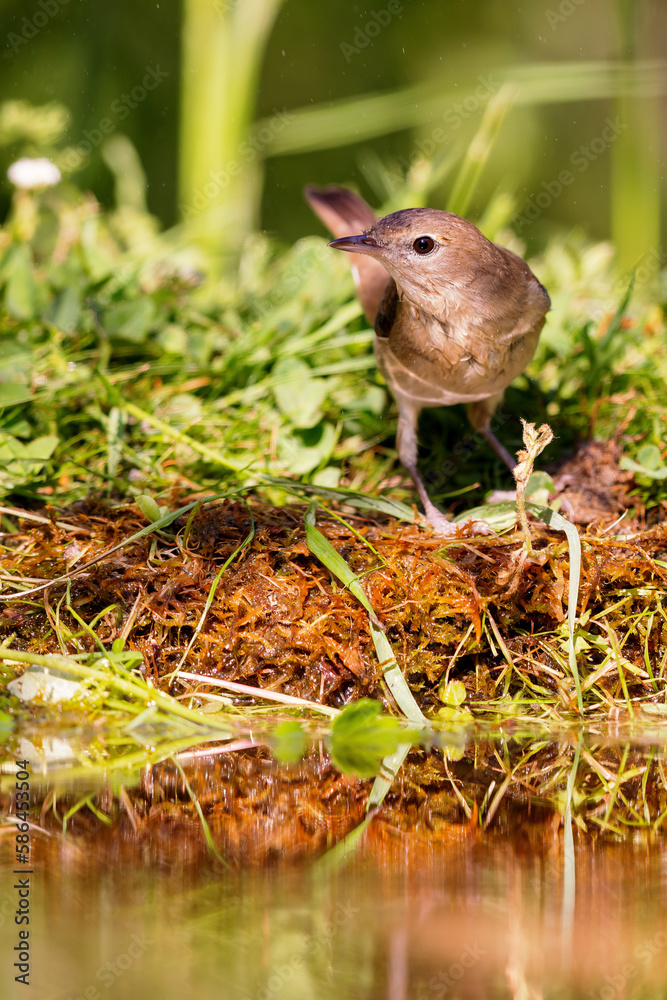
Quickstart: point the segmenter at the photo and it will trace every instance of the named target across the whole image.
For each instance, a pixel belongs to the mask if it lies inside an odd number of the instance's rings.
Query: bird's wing
[[[378,365],[394,396],[408,401],[416,407],[447,405],[477,399],[487,394],[476,386],[470,391],[462,374],[468,371],[466,348],[454,337],[446,321],[434,319],[401,298],[392,278],[381,301],[375,325],[376,337],[374,347]]]
[[[398,292],[396,284],[393,278],[389,278],[389,280],[385,287],[376,315],[374,325],[375,331],[378,337],[385,338],[389,337],[396,321],[398,304]]]

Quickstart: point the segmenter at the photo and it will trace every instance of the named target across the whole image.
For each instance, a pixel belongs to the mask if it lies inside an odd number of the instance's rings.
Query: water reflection
[[[619,812],[605,831],[580,817],[592,749],[582,749],[582,782],[573,792],[575,888],[571,915],[568,907],[561,793],[554,784],[537,797],[536,774],[509,788],[485,830],[478,811],[470,821],[452,791],[447,801],[433,755],[414,754],[357,848],[336,870],[314,860],[362,818],[369,783],[343,778],[314,753],[305,764],[287,770],[254,751],[227,761],[195,761],[187,772],[217,844],[234,867],[223,866],[208,855],[200,822],[173,766],[160,764],[133,787],[110,789],[93,803],[115,819],[109,827],[83,807],[69,819],[66,838],[59,823],[74,792],[52,782],[41,789],[44,833],[33,832],[32,921],[32,995],[46,998],[219,997],[241,1000],[324,998],[568,998],[667,997],[667,854],[660,828],[622,825]],[[612,757],[623,762],[637,808],[645,775],[645,801],[656,810],[664,800],[664,787],[649,787],[665,752],[624,746],[596,750],[595,764],[612,776]],[[16,930],[12,915],[12,828],[4,828],[0,959],[7,984]],[[480,805],[495,757],[486,743],[466,751],[465,759],[448,767],[466,798],[476,782]],[[556,760],[572,762],[572,744],[534,744],[545,776]],[[12,983],[3,996],[26,996],[24,988]],[[628,788],[616,780],[616,797],[628,799]]]

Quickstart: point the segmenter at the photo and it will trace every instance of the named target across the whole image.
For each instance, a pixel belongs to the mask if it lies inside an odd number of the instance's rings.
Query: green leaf
[[[621,469],[634,472],[652,480],[662,480],[667,478],[667,466],[664,465],[660,450],[656,445],[648,444],[641,447],[638,452],[636,461],[628,457],[622,457],[619,464]]]
[[[275,757],[285,763],[295,763],[303,758],[307,742],[307,737],[300,723],[295,720],[289,720],[281,723],[274,729],[269,740],[272,751]]]
[[[570,668],[574,680],[579,711],[582,716],[584,710],[581,683],[578,670],[575,642],[575,629],[577,614],[577,604],[580,584],[582,555],[580,538],[576,527],[564,517],[551,508],[538,505],[527,501],[525,506],[534,514],[550,526],[565,532],[568,543],[570,556],[570,566],[568,596],[568,631],[569,635],[568,650],[568,656]]]
[[[8,382],[0,382],[0,407],[6,407],[32,401],[32,394],[27,387],[16,383]]]
[[[75,330],[79,320],[81,309],[81,303],[78,289],[73,284],[69,284],[61,290],[55,299],[48,313],[51,322],[57,329],[66,332],[71,332]]]
[[[295,427],[308,429],[315,426],[321,419],[321,407],[329,390],[330,380],[312,377],[311,368],[298,358],[286,357],[281,359],[273,366],[272,377],[277,380],[273,390],[279,410]]]
[[[339,716],[334,720],[329,741],[329,748],[335,765],[345,773],[355,774],[361,777],[372,777],[378,773],[383,758],[395,752],[401,743],[405,743],[406,733],[397,719],[382,714],[382,708],[379,702],[369,699],[361,699],[347,706]]]
[[[146,495],[141,495],[136,498],[136,503],[139,508],[148,521],[152,523],[158,521],[167,511],[161,509],[153,497]]]
[[[83,262],[93,283],[102,283],[109,277],[113,268],[113,263],[103,247],[99,232],[100,228],[100,221],[97,216],[90,216],[81,223],[81,253]]]
[[[144,342],[155,323],[156,315],[155,306],[152,299],[147,296],[139,299],[119,302],[112,305],[104,312],[103,324],[109,334],[137,343]]]
[[[37,290],[33,274],[32,260],[28,246],[24,244],[20,244],[11,247],[4,262],[2,275],[5,279],[5,291],[4,296],[5,306],[9,314],[17,319],[25,320],[32,319],[36,315],[38,301]]]
[[[46,435],[35,439],[27,444],[25,449],[28,459],[32,459],[36,462],[46,462],[53,454],[59,442],[59,437],[52,435]]]
[[[359,601],[372,617],[376,618],[372,607],[359,583],[358,578],[352,571],[347,563],[320,531],[316,526],[316,503],[312,502],[305,516],[306,540],[309,549],[327,568],[335,576],[342,582]]]
[[[309,549],[350,591],[360,602],[369,614],[369,625],[376,653],[382,667],[384,678],[400,709],[409,720],[420,726],[427,726],[428,722],[418,706],[400,669],[381,625],[357,578],[343,558],[317,528],[315,521],[316,504],[313,500],[305,515],[306,541]]]
[[[342,470],[335,466],[330,465],[316,472],[313,477],[313,485],[317,486],[321,486],[325,488],[336,488],[342,474]]]
[[[27,344],[19,343],[15,338],[3,335],[2,340],[2,350],[0,354],[0,383],[10,382],[16,384],[21,384],[24,388],[29,382],[33,373],[34,357],[33,352]]]
[[[336,430],[331,424],[323,422],[314,427],[300,431],[283,434],[279,440],[278,451],[281,464],[293,475],[305,475],[327,462],[331,455],[336,439]]]
[[[469,710],[464,708],[459,708],[447,705],[438,709],[435,716],[435,721],[450,724],[455,724],[460,727],[473,722],[474,718]]]
[[[453,523],[463,523],[469,520],[482,520],[486,522],[497,531],[503,531],[514,526],[516,522],[517,510],[515,501],[508,501],[495,504],[488,504],[466,510],[452,519]]]
[[[438,694],[444,705],[457,708],[465,702],[467,695],[466,689],[464,683],[458,679],[445,684],[441,683],[438,689]]]
[[[6,432],[0,432],[0,486],[10,489],[35,479],[42,470],[58,445],[59,439],[54,436],[43,436],[35,439],[25,444]]]
[[[534,471],[531,475],[526,486],[525,493],[525,498],[530,498],[536,503],[546,506],[549,495],[555,493],[555,485],[551,476],[544,472],[540,471]]]
[[[158,343],[166,353],[171,353],[177,355],[184,355],[188,348],[188,336],[186,330],[182,327],[176,324],[170,323],[160,330],[156,337]]]
[[[191,393],[177,393],[165,400],[160,409],[161,416],[173,427],[177,429],[185,429],[202,419],[202,401]]]

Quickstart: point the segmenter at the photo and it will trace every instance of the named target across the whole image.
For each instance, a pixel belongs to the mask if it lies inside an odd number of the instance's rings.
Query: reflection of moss
[[[198,865],[208,860],[207,835],[227,863],[245,866],[313,859],[352,832],[364,819],[371,781],[342,775],[317,742],[298,763],[285,764],[271,759],[266,749],[242,750],[182,763],[189,789],[175,765],[168,761],[143,769],[140,780],[129,778],[110,791],[103,776],[87,778],[85,791],[38,792],[32,810],[43,804],[42,825],[53,834],[61,834],[65,814],[69,845],[85,845],[88,862],[95,866],[111,854],[126,862]],[[468,843],[507,845],[508,836],[538,858],[562,823],[567,785],[577,745],[548,740],[479,738],[448,753],[412,750],[356,851],[380,864],[391,856],[396,837],[412,857],[424,850],[444,851]],[[661,821],[667,810],[667,788],[661,764],[652,751],[628,751],[617,745],[590,744],[579,759],[572,798],[573,818],[580,843],[587,837],[606,835],[612,843],[626,837],[631,843],[661,834]],[[56,837],[51,846],[35,838],[37,857],[58,849]]]

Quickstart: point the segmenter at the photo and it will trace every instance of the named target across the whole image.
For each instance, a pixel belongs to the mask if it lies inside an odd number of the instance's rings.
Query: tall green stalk
[[[229,252],[255,222],[261,181],[261,149],[243,146],[254,120],[261,65],[268,36],[283,0],[184,0],[179,168],[179,205],[181,217],[192,227],[194,237],[214,251]]]
[[[476,192],[481,175],[488,160],[494,144],[506,116],[517,99],[519,89],[516,84],[505,83],[497,94],[490,99],[485,109],[479,129],[468,147],[448,200],[447,209],[456,214],[465,215]]]
[[[626,272],[632,268],[650,251],[656,252],[660,242],[661,184],[659,97],[653,91],[637,87],[634,93],[618,93],[614,102],[615,114],[624,127],[611,148],[611,231],[620,270]],[[621,55],[630,67],[638,58],[640,19],[643,6],[641,0],[615,0]]]

